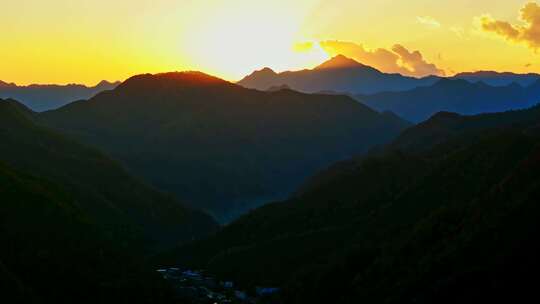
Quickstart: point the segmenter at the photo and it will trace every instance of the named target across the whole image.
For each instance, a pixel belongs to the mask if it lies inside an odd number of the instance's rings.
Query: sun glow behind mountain
[[[164,72],[178,70],[200,70],[232,81],[237,80],[257,69],[269,67],[277,71],[305,69],[316,66],[334,55],[348,51],[345,55],[369,65],[379,62],[378,68],[386,72],[400,72],[404,66],[413,77],[436,71],[443,71],[447,74],[475,70],[492,70],[522,72],[539,72],[538,50],[532,50],[525,34],[534,32],[537,20],[520,20],[520,9],[533,0],[508,0],[495,3],[491,0],[415,0],[399,2],[392,0],[267,0],[202,0],[198,1],[162,0],[76,0],[22,0],[2,2],[0,13],[1,42],[0,53],[0,80],[21,84],[36,83],[55,83],[62,84],[74,82],[94,85],[102,79],[123,80],[135,74]],[[492,27],[498,21],[510,28],[531,28],[518,39],[509,39]],[[328,45],[332,42],[332,50],[320,46]]]
[[[299,34],[305,20],[317,6],[319,1],[305,0],[291,2],[283,1],[254,1],[242,0],[220,1],[216,0],[188,1],[159,0],[107,1],[103,0],[81,1],[55,0],[50,1],[25,0],[16,2],[3,3],[0,13],[0,27],[2,31],[2,47],[0,51],[0,79],[21,84],[36,82],[64,83],[77,82],[92,84],[104,78],[121,80],[138,73],[153,73],[177,70],[201,70],[231,80],[239,79],[256,68],[269,66],[277,70],[303,68],[316,65],[329,57],[322,52],[297,52],[293,50],[294,42],[306,40]]]
[[[229,79],[239,79],[254,70],[266,67],[270,67],[276,70],[300,69],[314,66],[331,57],[319,47],[312,47],[306,48],[298,47],[299,34],[303,23],[304,13],[294,9],[294,3],[287,9],[273,3],[262,4],[251,1],[235,5],[227,5],[210,13],[203,23],[199,23],[198,29],[187,35],[187,40],[192,42],[186,48],[189,56],[197,63],[199,69],[220,74]],[[238,64],[238,60],[231,60],[231,58],[240,58],[243,64]]]

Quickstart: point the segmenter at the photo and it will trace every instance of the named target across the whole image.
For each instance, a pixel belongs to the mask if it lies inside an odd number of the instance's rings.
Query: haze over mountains
[[[107,81],[102,81],[93,87],[89,87],[77,84],[61,85],[42,85],[34,84],[26,86],[19,86],[13,83],[7,83],[0,80],[0,98],[11,98],[17,100],[34,111],[40,112],[48,110],[55,109],[77,100],[87,99],[92,97],[98,93],[104,91],[113,89],[121,82],[116,82],[112,83]]]
[[[157,260],[158,265],[186,265],[204,268],[247,285],[262,282],[267,285],[284,287],[283,303],[458,303],[526,301],[537,297],[532,278],[540,268],[537,258],[540,248],[537,242],[540,189],[539,185],[540,145],[540,107],[527,110],[475,116],[440,113],[429,120],[404,132],[397,140],[383,149],[339,163],[317,175],[295,196],[284,202],[266,205],[241,218],[208,239],[181,247]]]
[[[463,73],[448,78],[435,76],[431,76],[420,79],[408,77],[397,74],[386,74],[341,55],[339,55],[311,70],[277,73],[267,68],[249,75],[238,83],[246,87],[274,91],[280,88],[288,88],[311,93],[318,92],[326,94],[346,94],[354,97],[361,102],[378,111],[390,111],[411,122],[421,122],[440,111],[449,111],[467,115],[496,112],[526,108],[540,102],[540,74],[530,74],[499,73],[486,71]]]
[[[520,74],[505,72],[504,73],[491,71],[480,71],[476,72],[459,73],[452,78],[463,79],[473,83],[480,82],[493,86],[506,86],[515,83],[525,87],[525,86],[529,86],[540,79],[540,74],[533,73],[525,74]]]
[[[434,85],[441,79],[459,79],[474,83],[482,83],[492,86],[508,86],[514,83],[524,87],[532,85],[540,79],[540,74],[520,74],[505,72],[505,73],[490,71],[464,72],[451,77],[431,76],[420,78],[409,77],[398,74],[390,74],[381,72],[372,67],[363,64],[342,55],[338,55],[311,70],[289,71],[277,73],[268,68],[254,72],[238,82],[241,86],[263,90],[267,90],[284,86],[294,90],[310,93],[325,92],[336,94],[363,95],[371,95],[384,92],[398,92],[411,90],[416,88]]]
[[[465,80],[455,79],[441,79],[431,86],[427,87],[419,87],[405,92],[386,92],[370,95],[360,95],[354,96],[357,100],[379,111],[390,111],[407,120],[417,123],[425,120],[436,113],[442,111],[446,111],[469,115],[484,113],[491,113],[512,110],[524,109],[540,103],[540,79],[525,87],[514,82],[504,86],[491,86],[481,82],[472,83]]]
[[[129,79],[114,90],[102,93],[87,101],[76,102],[54,111],[46,112],[38,116],[42,122],[86,143],[98,147],[127,166],[129,170],[151,182],[157,188],[173,193],[195,207],[209,211],[224,222],[265,202],[286,197],[307,177],[330,163],[364,151],[375,145],[389,141],[406,127],[408,123],[392,115],[378,113],[346,96],[312,95],[286,90],[267,92],[252,90],[200,73],[186,72],[136,76]]]

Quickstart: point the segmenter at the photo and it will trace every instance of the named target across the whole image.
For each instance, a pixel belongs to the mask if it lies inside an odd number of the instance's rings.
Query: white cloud
[[[430,16],[419,16],[416,18],[418,23],[434,29],[436,28],[440,28],[441,27],[441,23],[434,18]]]

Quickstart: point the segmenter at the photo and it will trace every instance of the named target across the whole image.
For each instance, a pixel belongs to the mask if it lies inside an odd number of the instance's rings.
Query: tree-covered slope
[[[74,197],[59,186],[50,182],[10,168],[0,162],[0,242],[2,246],[0,253],[0,286],[3,301],[10,303],[152,303],[171,300],[171,295],[168,289],[154,273],[133,253],[126,251],[107,235],[80,210]]]
[[[528,109],[486,114],[482,114],[469,116],[446,112],[441,112],[436,114],[428,120],[406,130],[395,139],[387,148],[413,152],[420,152],[429,150],[435,146],[443,143],[462,142],[474,141],[477,136],[481,135],[487,131],[495,132],[511,128],[525,129],[532,133],[540,124],[540,106],[535,106]]]
[[[35,176],[49,180],[60,185],[73,196],[77,206],[94,222],[124,246],[136,245],[148,250],[153,250],[163,246],[169,246],[205,235],[218,227],[208,215],[187,208],[171,197],[156,191],[132,177],[116,163],[95,150],[79,144],[57,133],[37,125],[32,121],[34,113],[12,100],[0,101],[0,160],[19,170],[30,173]]]
[[[540,179],[538,168],[540,141],[537,128],[540,118],[534,108],[526,111],[468,117],[445,115],[456,119],[475,122],[441,141],[432,142],[421,149],[400,149],[397,143],[370,155],[340,163],[323,172],[288,201],[266,205],[239,219],[209,239],[187,245],[159,258],[160,264],[203,267],[223,277],[236,279],[244,284],[278,285],[285,288],[284,301],[291,303],[454,303],[487,301],[501,303],[536,296],[531,279],[538,270],[536,237],[538,230]],[[410,142],[414,142],[411,134],[425,134],[432,125],[428,123],[409,129]],[[439,129],[445,128],[434,120]]]

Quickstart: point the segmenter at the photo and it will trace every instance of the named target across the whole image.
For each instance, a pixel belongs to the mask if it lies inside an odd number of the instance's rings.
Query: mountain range
[[[81,100],[90,98],[100,92],[113,89],[121,82],[116,82],[112,83],[107,81],[102,81],[94,87],[89,87],[77,84],[61,85],[42,85],[34,84],[26,86],[19,86],[13,83],[8,83],[0,81],[0,98],[11,98],[17,100],[34,111],[40,112],[58,108],[76,100]]]
[[[240,218],[209,238],[178,248],[156,259],[157,265],[184,265],[204,268],[221,277],[231,278],[246,286],[261,284],[283,287],[282,302],[287,303],[476,303],[480,302],[503,303],[537,298],[533,279],[540,267],[536,257],[540,252],[537,242],[540,189],[540,106],[526,110],[470,116],[441,112],[425,122],[407,129],[399,138],[385,147],[334,165],[316,175],[287,201],[266,205]]]
[[[428,86],[433,84],[440,78],[435,76],[431,76],[423,78],[418,78],[403,76],[399,74],[388,74],[381,72],[374,68],[362,64],[342,55],[339,55],[310,70],[294,71],[289,71],[277,73],[268,68],[256,71],[239,81],[238,84],[247,88],[252,88],[262,90],[267,90],[273,87],[277,87],[285,85],[294,90],[309,93],[314,93],[325,91],[354,94],[372,94],[387,91],[402,91],[422,86]]]
[[[316,93],[337,95],[342,94],[353,96],[358,95],[370,95],[387,92],[399,92],[436,84],[443,77],[431,76],[420,78],[408,77],[397,74],[386,74],[342,55],[338,55],[310,70],[292,71],[277,73],[268,68],[256,71],[242,79],[238,84],[245,87],[266,91],[273,91],[285,88],[307,93]],[[88,99],[103,91],[114,89],[121,82],[114,82],[102,81],[93,87],[76,84],[62,85],[42,85],[34,84],[26,86],[19,86],[15,84],[0,81],[0,98],[12,98],[19,101],[34,111],[41,112],[58,108],[75,101]],[[506,72],[482,71],[460,73],[446,79],[459,79],[474,83],[482,83],[492,86],[509,86],[515,83],[523,87],[531,86],[540,79],[540,75],[532,73],[526,74],[519,74]]]
[[[540,80],[540,74],[531,73],[527,74],[519,74],[507,72],[481,71],[475,72],[468,72],[456,74],[453,78],[456,79],[461,79],[466,80],[473,83],[482,82],[489,85],[494,86],[507,86],[515,83],[525,87],[531,85],[539,80]]]
[[[504,86],[491,86],[481,82],[473,83],[459,79],[441,79],[431,86],[421,87],[402,92],[386,92],[370,95],[355,95],[356,99],[374,109],[381,111],[390,111],[407,120],[414,122],[421,122],[440,111],[447,111],[467,115],[498,112],[528,108],[540,102],[540,79],[534,82],[528,86],[524,87],[516,83]]]
[[[378,113],[346,96],[310,95],[285,89],[273,92],[264,92],[248,89],[202,73],[186,72],[152,75],[148,74],[132,77],[111,91],[103,92],[87,101],[76,102],[59,109],[38,115],[40,122],[83,142],[101,149],[113,158],[119,160],[132,172],[146,179],[159,189],[173,193],[195,207],[209,211],[221,221],[227,221],[265,202],[286,197],[306,178],[318,170],[333,162],[367,150],[372,146],[389,141],[410,124],[393,115]]]
[[[530,107],[540,101],[540,74],[521,74],[484,71],[461,73],[451,77],[443,77],[431,76],[419,79],[395,74],[386,74],[342,55],[339,55],[310,70],[292,71],[277,73],[268,68],[254,72],[237,83],[245,87],[272,91],[282,88],[289,88],[303,92],[336,95],[343,94],[351,96],[378,111],[390,111],[411,122],[419,122],[427,119],[432,115],[440,111],[449,111],[467,115],[489,112],[497,112]]]

